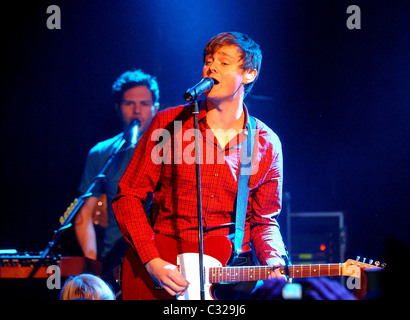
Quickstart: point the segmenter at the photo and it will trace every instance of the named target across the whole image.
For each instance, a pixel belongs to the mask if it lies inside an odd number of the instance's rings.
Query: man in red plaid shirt
[[[164,235],[185,243],[198,243],[198,227],[195,162],[194,155],[193,116],[189,104],[166,109],[156,115],[142,138],[132,159],[119,185],[119,191],[113,203],[114,212],[121,231],[153,279],[173,296],[183,293],[188,284],[176,267],[161,258],[154,240],[155,233]],[[262,56],[259,46],[245,34],[233,32],[219,34],[208,41],[203,54],[204,62],[202,76],[212,78],[215,84],[210,91],[205,93],[206,99],[199,102],[198,127],[200,133],[201,153],[202,222],[204,240],[213,236],[228,236],[233,233],[235,204],[237,193],[241,144],[247,137],[247,127],[250,117],[243,101],[258,77]],[[283,169],[281,143],[276,134],[260,120],[255,119],[257,135],[253,158],[253,167],[250,179],[249,195],[241,257],[252,261],[252,249],[260,265],[284,265],[283,257],[286,253],[277,221],[281,208]],[[234,295],[226,296],[220,294],[221,298],[245,299],[253,287],[238,285],[232,287]],[[150,192],[153,192],[151,224],[143,209],[144,202]],[[271,276],[282,277],[278,269]]]

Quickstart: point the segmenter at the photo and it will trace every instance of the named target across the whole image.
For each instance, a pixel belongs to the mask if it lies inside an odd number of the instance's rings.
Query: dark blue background
[[[2,6],[1,113],[1,205],[0,248],[40,251],[44,249],[58,223],[58,219],[75,197],[88,150],[97,142],[120,132],[121,124],[114,112],[110,94],[112,82],[122,72],[131,68],[140,68],[156,76],[160,85],[162,108],[183,103],[182,96],[186,89],[199,81],[201,76],[203,47],[210,37],[222,31],[240,31],[248,34],[260,44],[264,55],[260,77],[246,101],[252,114],[264,121],[280,136],[283,144],[285,171],[284,190],[292,195],[292,211],[344,211],[348,234],[347,256],[363,255],[377,260],[382,255],[386,240],[392,237],[409,244],[409,69],[409,1],[320,1],[316,0],[236,1],[105,0],[101,1],[20,1]],[[53,4],[61,8],[61,30],[50,30],[46,28],[47,7]],[[361,30],[348,30],[346,8],[353,3],[361,8]],[[63,249],[69,251],[74,237],[69,230],[61,240]]]

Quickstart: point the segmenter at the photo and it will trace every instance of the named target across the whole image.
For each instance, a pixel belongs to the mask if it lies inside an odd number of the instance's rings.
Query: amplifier
[[[61,258],[59,257],[50,256],[42,259],[40,252],[18,252],[14,250],[0,250],[0,278],[48,278],[47,267],[51,265],[57,265],[59,266]]]
[[[82,257],[62,256],[47,256],[45,259],[41,258],[41,252],[18,252],[14,250],[0,250],[0,278],[19,279],[26,278],[48,278],[47,269],[49,266],[54,265],[59,267],[61,277],[65,277],[72,276],[87,272],[90,272],[97,275],[101,275],[102,271],[102,266],[100,261],[95,261]]]
[[[52,265],[58,266],[60,270],[61,286],[67,277],[77,275],[83,273],[92,273],[98,275],[102,275],[102,267],[101,262],[88,259],[82,257],[62,256],[52,256],[42,259],[41,256],[42,252],[17,252],[14,250],[0,250],[0,301],[9,300],[58,300],[60,292],[59,288],[51,290],[47,286],[48,277],[54,272],[47,274],[47,268]],[[55,271],[54,269],[49,271]]]
[[[346,232],[344,224],[344,219],[343,212],[300,212],[298,213],[288,213],[287,224],[287,245],[290,255],[292,263],[294,264],[331,263],[339,263],[344,262],[346,247]]]

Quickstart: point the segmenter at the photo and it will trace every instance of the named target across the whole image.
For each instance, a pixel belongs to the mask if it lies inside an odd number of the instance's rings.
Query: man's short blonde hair
[[[61,291],[60,300],[74,300],[78,299],[95,300],[115,300],[115,295],[113,291],[109,285],[104,281],[100,278],[94,275],[90,274],[82,274],[76,276],[67,278]]]

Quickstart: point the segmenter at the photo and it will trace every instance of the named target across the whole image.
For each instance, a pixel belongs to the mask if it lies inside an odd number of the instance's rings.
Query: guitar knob
[[[356,259],[357,261],[360,260],[360,256],[357,256]]]
[[[369,264],[372,264],[373,262],[373,260],[371,258],[369,261]]]
[[[364,256],[363,261],[364,264],[366,260],[366,259]]]
[[[379,267],[380,266],[380,262],[378,261],[376,261],[375,264],[375,266]]]

